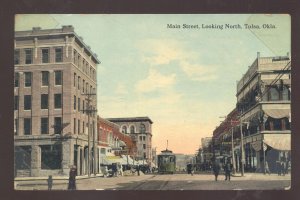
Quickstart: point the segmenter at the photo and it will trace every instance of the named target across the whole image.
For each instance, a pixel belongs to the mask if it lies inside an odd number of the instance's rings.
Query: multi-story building
[[[265,163],[267,162],[271,171],[275,171],[278,163],[282,162],[286,163],[290,160],[291,140],[291,93],[291,65],[289,56],[273,57],[260,57],[259,52],[253,64],[248,69],[244,76],[237,82],[237,107],[240,117],[240,122],[242,126],[241,130],[244,137],[243,141],[244,145],[245,153],[243,162],[246,168],[250,169],[256,166],[259,171],[263,171]]]
[[[29,176],[68,175],[69,171],[71,165],[76,165],[78,170],[78,174],[85,174],[96,173],[96,159],[95,152],[97,132],[96,131],[97,122],[96,103],[96,72],[97,66],[100,62],[97,57],[91,50],[75,32],[73,26],[64,26],[60,29],[53,29],[43,30],[37,26],[30,31],[15,31],[15,56],[14,60],[15,68],[14,94],[15,104],[14,110],[15,126],[15,176]]]
[[[131,118],[110,118],[106,119],[108,120],[119,125],[120,127],[120,131],[123,133],[128,135],[132,137],[132,140],[136,142],[136,145],[137,151],[135,159],[138,160],[146,160],[147,164],[151,164],[152,160],[152,127],[151,127],[153,123],[151,119],[148,117],[133,117]]]

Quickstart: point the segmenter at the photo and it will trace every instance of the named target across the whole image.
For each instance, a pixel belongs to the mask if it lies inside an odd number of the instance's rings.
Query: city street
[[[80,190],[262,190],[281,190],[288,189],[290,185],[290,175],[283,176],[279,176],[276,174],[266,175],[249,173],[242,177],[240,176],[232,177],[231,181],[224,181],[224,175],[220,175],[217,182],[214,180],[214,176],[211,174],[196,174],[193,176],[186,174],[164,175],[156,175],[156,174],[137,176],[128,176],[108,178],[99,177],[86,179],[81,179],[77,180],[77,189]],[[47,181],[41,181],[18,182],[17,190],[47,190]],[[53,190],[65,190],[67,187],[67,180],[62,180],[58,181],[54,181]]]

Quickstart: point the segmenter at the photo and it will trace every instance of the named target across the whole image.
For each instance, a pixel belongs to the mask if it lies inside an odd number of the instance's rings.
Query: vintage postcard
[[[15,19],[14,46],[14,190],[289,190],[291,186],[291,168],[293,161],[291,157],[291,16],[287,14],[16,14]]]

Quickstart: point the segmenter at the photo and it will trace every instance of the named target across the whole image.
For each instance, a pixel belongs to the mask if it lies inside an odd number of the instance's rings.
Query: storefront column
[[[40,176],[41,164],[41,150],[39,146],[37,145],[32,145],[31,156],[31,176],[37,177],[35,176]]]

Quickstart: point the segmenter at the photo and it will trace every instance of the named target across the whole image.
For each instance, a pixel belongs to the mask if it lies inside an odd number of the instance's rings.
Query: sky
[[[261,57],[274,56],[283,56],[290,52],[291,46],[290,16],[282,14],[271,15],[255,14],[256,15],[244,14],[235,15],[181,14],[141,14],[137,15],[123,14],[23,14],[15,17],[15,30],[29,30],[33,27],[41,27],[42,29],[59,28],[64,25],[72,25],[76,32],[98,57],[101,62],[97,68],[97,97],[98,115],[103,118],[148,116],[153,122],[152,127],[152,147],[156,147],[158,152],[165,149],[168,139],[168,148],[176,153],[195,154],[201,144],[201,137],[211,137],[214,129],[220,124],[221,117],[229,114],[236,106],[236,82],[241,79],[243,75],[256,58],[259,51]],[[198,25],[199,28],[189,29],[183,28],[183,24]],[[260,29],[247,29],[243,24],[258,25]],[[241,28],[225,28],[225,24],[240,25]],[[168,24],[180,25],[180,28],[168,28]],[[264,28],[263,24],[267,24],[271,28]],[[223,24],[223,29],[215,28]],[[213,28],[203,28],[209,26]]]

